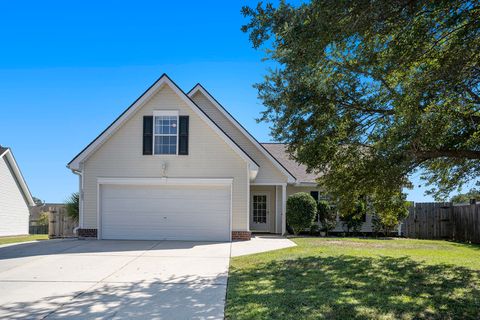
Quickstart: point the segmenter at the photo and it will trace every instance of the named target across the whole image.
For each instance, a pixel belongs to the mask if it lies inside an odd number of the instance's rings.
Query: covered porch
[[[255,233],[285,234],[286,228],[286,213],[287,184],[271,183],[272,184],[263,183],[261,184],[250,184],[249,207],[249,220],[250,232]]]

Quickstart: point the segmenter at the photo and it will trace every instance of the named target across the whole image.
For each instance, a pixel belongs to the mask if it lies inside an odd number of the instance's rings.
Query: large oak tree
[[[444,198],[467,182],[477,179],[480,172],[480,1],[438,0],[434,1],[374,0],[319,0],[295,6],[282,1],[278,6],[259,3],[256,8],[244,7],[241,12],[250,20],[243,28],[255,48],[265,48],[266,58],[274,61],[277,67],[268,71],[263,82],[256,85],[266,108],[260,120],[272,122],[272,135],[276,140],[287,143],[292,156],[313,171],[321,174],[320,183],[346,207],[363,195],[369,195],[384,212],[402,207],[402,188],[411,186],[409,176],[417,170],[421,171],[431,193],[438,199]]]

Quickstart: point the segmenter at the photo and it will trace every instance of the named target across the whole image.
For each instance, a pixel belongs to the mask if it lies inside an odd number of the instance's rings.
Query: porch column
[[[277,234],[281,234],[282,230],[282,211],[281,190],[281,186],[277,185],[275,187],[275,233]]]
[[[285,235],[286,233],[286,199],[287,201],[286,194],[286,184],[282,185],[282,196],[281,200],[282,204],[282,235]]]

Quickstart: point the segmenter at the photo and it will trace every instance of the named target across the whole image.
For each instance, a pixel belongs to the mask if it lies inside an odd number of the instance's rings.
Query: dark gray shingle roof
[[[307,173],[306,166],[301,164],[290,158],[289,154],[286,151],[286,145],[281,143],[261,143],[267,149],[269,153],[277,159],[283,166],[297,178],[297,182],[315,182],[317,175],[314,173]]]

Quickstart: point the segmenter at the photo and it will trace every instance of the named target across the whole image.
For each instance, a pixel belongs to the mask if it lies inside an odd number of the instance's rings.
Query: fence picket
[[[425,239],[442,239],[453,240],[476,243],[480,243],[480,204],[476,204],[456,206],[450,203],[415,203],[409,209],[409,215],[404,221],[403,229],[405,237]]]

